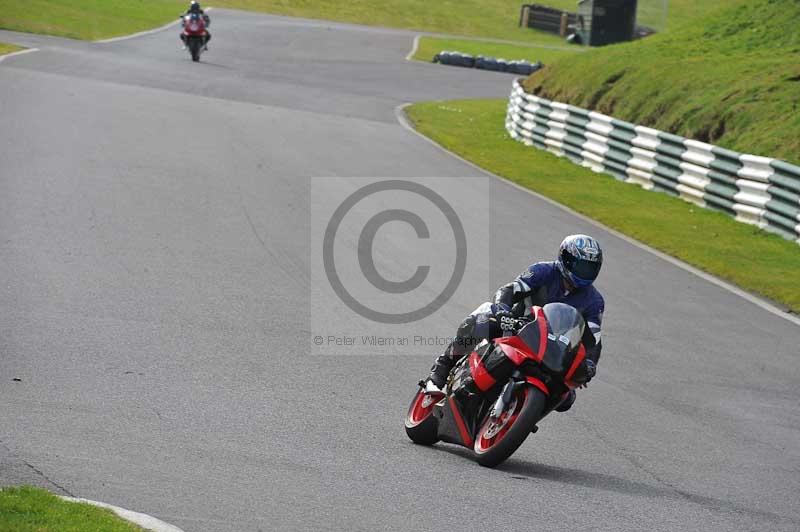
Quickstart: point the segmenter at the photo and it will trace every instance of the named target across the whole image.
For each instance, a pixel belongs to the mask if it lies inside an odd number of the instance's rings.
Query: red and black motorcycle
[[[530,434],[538,430],[537,423],[560,404],[568,392],[587,382],[586,352],[581,340],[586,326],[582,316],[574,307],[561,303],[551,303],[543,307],[533,306],[530,318],[515,319],[512,335],[480,342],[474,351],[460,360],[451,371],[446,385],[442,391],[429,381],[420,381],[420,388],[411,403],[405,421],[406,433],[417,444],[431,445],[440,440],[470,448],[481,465],[494,467],[510,457]]]
[[[181,36],[182,40],[189,51],[193,61],[197,62],[200,60],[200,56],[206,45],[208,40],[208,36],[207,27],[208,23],[206,18],[198,13],[191,13],[182,17],[183,30]]]

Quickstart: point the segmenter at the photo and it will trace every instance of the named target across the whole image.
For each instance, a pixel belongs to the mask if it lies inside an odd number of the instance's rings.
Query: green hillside
[[[800,31],[800,3],[796,0],[730,0],[726,6],[687,23],[683,27],[636,42],[594,49],[586,53],[558,59],[525,81],[527,90],[544,97],[594,109],[622,119],[745,152],[777,157],[800,163]]]
[[[176,0],[0,0],[0,29],[6,29],[27,32],[48,34],[80,39],[101,39],[146,30],[175,20],[188,5],[188,1]]]

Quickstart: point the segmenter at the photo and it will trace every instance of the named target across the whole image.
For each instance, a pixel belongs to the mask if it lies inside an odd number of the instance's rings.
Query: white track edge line
[[[701,270],[683,261],[651,247],[570,208],[536,192],[493,173],[449,150],[418,131],[411,125],[406,116],[405,110],[411,103],[400,104],[395,109],[395,116],[401,125],[437,148],[485,174],[504,182],[551,205],[607,232],[653,255],[698,277],[734,294],[763,309],[800,327],[800,318],[775,305],[748,292]]]
[[[412,48],[411,50],[406,57],[406,61],[412,61],[414,56],[418,50],[420,39],[422,35],[419,34],[414,37],[413,42]]]
[[[183,532],[183,530],[149,515],[129,510],[105,503],[81,498],[60,496],[61,499],[68,502],[83,503],[102,508],[109,509],[121,518],[153,532]]]
[[[11,57],[25,54],[39,51],[39,49],[37,48],[28,48],[22,50],[2,55],[0,55],[0,62],[1,62],[6,59]]]
[[[156,28],[139,32],[132,34],[106,39],[91,41],[96,44],[104,44],[117,42],[140,37],[160,32],[170,28],[171,27],[178,24],[180,19],[178,19]],[[203,10],[206,11],[211,11],[213,7],[209,7]]]

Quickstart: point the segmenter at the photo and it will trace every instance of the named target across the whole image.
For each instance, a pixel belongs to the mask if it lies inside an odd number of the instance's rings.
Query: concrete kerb
[[[27,49],[26,49],[14,52],[8,54],[0,55],[0,62],[8,58],[21,55],[39,51],[39,49],[37,48],[29,48]]]
[[[147,530],[154,532],[184,532],[183,530],[149,515],[129,510],[105,503],[81,498],[60,496],[61,499],[68,502],[83,503],[110,510],[116,514],[120,518],[133,523]]]

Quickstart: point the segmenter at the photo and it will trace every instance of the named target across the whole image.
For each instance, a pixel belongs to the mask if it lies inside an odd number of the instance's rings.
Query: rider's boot
[[[451,370],[455,364],[455,361],[449,353],[449,350],[446,351],[437,357],[431,369],[431,373],[429,378],[438,388],[443,389],[447,381],[447,379]]]
[[[573,405],[576,399],[576,394],[574,390],[570,390],[564,394],[563,398],[555,409],[558,412],[565,412],[569,410]]]

